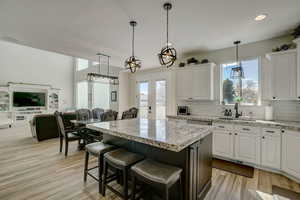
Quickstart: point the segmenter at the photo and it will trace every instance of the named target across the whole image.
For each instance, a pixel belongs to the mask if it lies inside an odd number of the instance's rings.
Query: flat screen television
[[[13,95],[13,106],[16,107],[45,107],[46,98],[46,94],[45,93],[33,92],[14,92]]]

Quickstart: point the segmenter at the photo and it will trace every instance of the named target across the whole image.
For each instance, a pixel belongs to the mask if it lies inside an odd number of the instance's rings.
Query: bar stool
[[[177,167],[164,164],[148,159],[145,160],[140,162],[136,164],[131,167],[132,183],[132,191],[131,200],[135,200],[136,194],[136,184],[137,180],[150,186],[158,188],[163,188],[164,190],[163,199],[168,200],[169,200],[169,190],[174,184],[178,182],[179,191],[180,199],[184,199],[182,197],[182,182],[181,177],[182,169]]]
[[[129,200],[128,189],[128,178],[130,167],[140,161],[143,160],[143,156],[140,155],[135,153],[129,152],[124,149],[120,149],[122,148],[116,150],[108,152],[109,153],[104,154],[104,169],[103,192],[103,196],[105,196],[106,187],[111,191],[125,200]],[[123,185],[123,193],[121,193],[108,184],[109,183],[119,178],[120,171],[122,172],[123,180],[122,179]],[[112,168],[117,170],[116,174],[112,175],[113,176],[108,177],[108,167],[112,167]]]
[[[91,176],[93,178],[97,181],[99,182],[99,193],[103,194],[102,193],[102,186],[103,180],[102,182],[103,168],[103,156],[104,154],[117,148],[117,147],[112,145],[106,144],[102,142],[94,142],[96,143],[91,143],[86,145],[85,147],[86,153],[85,157],[84,174],[84,181],[85,183],[87,179],[87,175]],[[98,158],[98,166],[92,167],[93,168],[88,168],[89,154],[90,154]],[[96,168],[98,168],[98,177],[96,177],[90,173],[88,172],[91,170]]]

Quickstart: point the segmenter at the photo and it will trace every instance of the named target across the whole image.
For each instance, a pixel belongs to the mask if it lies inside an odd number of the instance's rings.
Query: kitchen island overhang
[[[184,120],[177,120],[169,119],[163,120],[141,119],[132,119],[128,120],[121,120],[91,124],[86,127],[103,133],[103,142],[115,145],[126,149],[133,152],[139,153],[148,158],[161,162],[183,168],[183,173],[182,175],[184,188],[183,191],[185,199],[194,200],[204,198],[211,185],[212,163],[212,127],[198,124],[191,124]],[[178,199],[176,187],[174,187],[173,197],[170,199]]]

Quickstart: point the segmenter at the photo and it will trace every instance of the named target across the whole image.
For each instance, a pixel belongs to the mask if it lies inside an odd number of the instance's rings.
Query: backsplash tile
[[[220,105],[218,101],[198,101],[192,102],[182,101],[178,101],[176,105],[185,105],[189,106],[192,115],[199,115],[218,116],[222,115],[222,111],[226,108],[231,109],[234,113],[233,106],[226,106]],[[295,121],[300,121],[300,101],[273,101],[274,113],[274,120]],[[244,116],[251,116],[257,119],[265,119],[265,106],[244,106],[240,106],[240,111],[242,111]],[[269,104],[266,102],[264,102],[264,105]]]

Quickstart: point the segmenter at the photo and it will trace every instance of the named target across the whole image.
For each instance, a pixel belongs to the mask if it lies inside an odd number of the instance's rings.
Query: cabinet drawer
[[[213,126],[216,128],[214,129],[221,130],[233,130],[233,124],[218,123],[214,123]]]
[[[236,124],[235,129],[237,132],[253,133],[258,133],[260,132],[260,128],[259,127],[247,126],[237,125]]]
[[[270,135],[275,137],[278,136],[279,137],[281,133],[281,129],[271,128],[262,128],[262,135]]]

